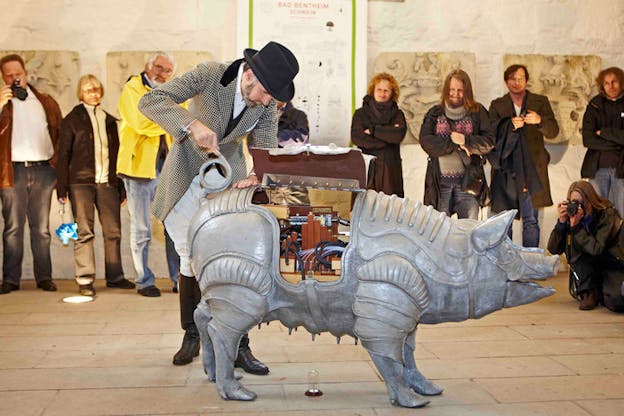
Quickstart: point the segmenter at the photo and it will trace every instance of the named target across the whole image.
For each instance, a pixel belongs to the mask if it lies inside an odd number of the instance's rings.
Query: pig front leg
[[[409,385],[417,392],[423,395],[429,396],[432,395],[440,395],[444,389],[429,380],[419,371],[416,365],[414,356],[416,327],[406,338],[403,349],[404,369],[404,376]]]
[[[368,262],[357,271],[359,280],[352,312],[356,317],[354,328],[354,333],[359,337],[385,381],[391,403],[395,405],[412,408],[425,406],[429,402],[414,391],[405,377],[405,369],[403,361],[405,338],[413,331],[423,311],[428,306],[428,294],[423,281],[417,271],[405,260],[397,256],[387,255]]]
[[[406,381],[403,375],[403,365],[395,360],[369,351],[369,353],[375,365],[380,372],[384,380],[387,387],[390,402],[394,405],[411,408],[419,408],[425,406],[430,402],[413,391],[410,386]]]

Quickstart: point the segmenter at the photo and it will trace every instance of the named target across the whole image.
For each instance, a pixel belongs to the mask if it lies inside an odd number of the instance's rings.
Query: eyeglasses
[[[166,68],[160,65],[157,64],[153,66],[155,70],[162,73],[169,74],[173,73],[173,69],[169,68]]]

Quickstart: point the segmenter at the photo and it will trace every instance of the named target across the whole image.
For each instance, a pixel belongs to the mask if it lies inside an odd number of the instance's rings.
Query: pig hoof
[[[222,389],[220,389],[220,394],[223,399],[228,400],[251,401],[255,400],[257,396],[254,392],[243,387],[241,383],[234,379],[233,381],[224,385]]]
[[[397,393],[391,396],[390,401],[392,405],[411,408],[420,408],[426,406],[430,401],[423,398],[416,393],[411,390],[402,388],[395,392]]]
[[[403,400],[391,400],[391,404],[395,406],[397,406],[409,408],[420,408],[425,406],[431,402],[428,400],[418,398],[413,398],[407,401]]]
[[[429,396],[439,395],[443,392],[443,388],[442,388],[429,380],[420,373],[421,372],[411,370],[407,370],[405,376],[406,379],[413,390],[422,395]]]
[[[439,395],[443,392],[443,388],[440,387],[432,383],[431,386],[427,386],[426,388],[423,388],[423,386],[413,387],[416,392],[422,395],[428,396],[432,396]]]
[[[215,370],[214,368],[204,366],[204,372],[205,374],[208,378],[210,382],[214,382],[216,381],[216,377]]]

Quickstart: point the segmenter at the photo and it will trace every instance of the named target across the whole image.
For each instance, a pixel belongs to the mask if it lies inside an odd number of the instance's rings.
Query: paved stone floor
[[[547,282],[558,290],[556,295],[537,303],[501,311],[479,320],[420,327],[416,356],[421,371],[446,390],[423,409],[400,409],[389,404],[384,385],[363,348],[345,337],[339,346],[331,335],[323,334],[312,343],[310,334],[301,329],[290,336],[285,328],[276,322],[251,332],[253,352],[271,367],[270,375],[264,377],[245,375],[242,382],[260,395],[255,402],[223,401],[205,377],[199,359],[184,367],[173,366],[170,361],[180,342],[177,296],[168,290],[170,283],[162,278],[157,284],[166,289],[161,298],[143,298],[134,292],[105,288],[102,281],[97,281],[98,296],[94,302],[80,305],[64,304],[61,299],[77,292],[73,281],[59,281],[60,292],[48,293],[35,289],[33,281],[25,281],[20,291],[0,296],[0,415],[231,415],[338,415],[384,416],[397,415],[511,415],[620,416],[624,414],[624,317],[602,308],[582,313],[567,293],[567,278],[561,274]],[[318,370],[324,396],[317,398],[306,398],[307,374],[310,369]]]

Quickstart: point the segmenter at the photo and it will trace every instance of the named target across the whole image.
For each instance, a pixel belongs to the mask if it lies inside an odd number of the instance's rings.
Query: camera
[[[27,90],[20,85],[20,81],[19,79],[15,79],[13,83],[11,85],[11,89],[13,96],[17,98],[22,101],[23,101],[27,98],[28,94]]]
[[[580,201],[572,200],[567,202],[566,209],[569,216],[573,216],[577,214],[578,210],[579,207],[583,208],[583,206]]]

